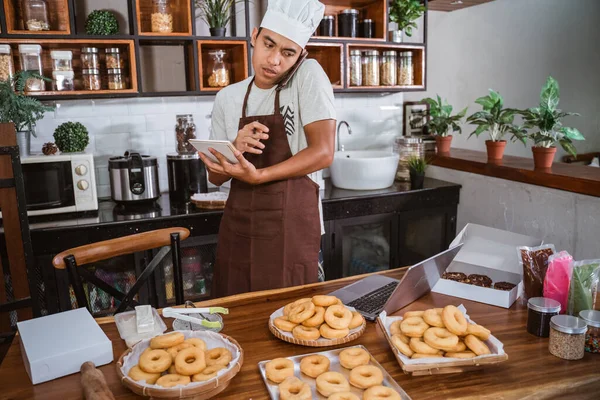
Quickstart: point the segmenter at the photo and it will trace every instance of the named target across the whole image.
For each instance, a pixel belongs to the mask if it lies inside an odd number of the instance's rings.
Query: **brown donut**
[[[509,291],[513,289],[516,285],[512,283],[508,282],[498,282],[494,284],[494,289],[506,291]]]
[[[468,283],[474,285],[482,287],[486,287],[490,288],[492,285],[492,279],[485,275],[473,274],[472,274],[467,277]]]
[[[453,281],[462,282],[466,280],[467,278],[466,274],[465,274],[461,272],[444,272],[442,275],[442,279],[453,280]]]

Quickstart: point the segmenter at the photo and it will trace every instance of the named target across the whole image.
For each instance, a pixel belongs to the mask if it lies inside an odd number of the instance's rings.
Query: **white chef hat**
[[[261,23],[261,27],[271,30],[293,41],[303,48],[304,48],[315,31],[323,17],[325,8],[323,4],[316,0],[269,0],[267,11]]]

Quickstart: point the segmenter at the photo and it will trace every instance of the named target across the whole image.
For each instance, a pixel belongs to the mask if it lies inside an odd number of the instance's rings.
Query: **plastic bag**
[[[567,304],[569,296],[569,291],[573,267],[573,258],[567,251],[561,251],[561,252],[553,255],[548,258],[548,267],[544,281],[543,290],[543,297],[549,298],[558,301],[561,305],[561,313],[567,313]]]
[[[548,257],[555,253],[555,248],[553,244],[548,244],[535,247],[517,247],[518,258],[523,270],[523,292],[521,295],[522,301],[526,301],[530,298],[543,296],[543,285],[548,265]]]
[[[568,313],[572,315],[578,316],[580,311],[593,309],[596,302],[600,272],[600,260],[582,260],[574,263],[573,271],[570,288],[568,302]]]

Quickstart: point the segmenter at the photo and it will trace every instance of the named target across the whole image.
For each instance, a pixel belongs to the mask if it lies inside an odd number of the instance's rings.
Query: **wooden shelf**
[[[153,39],[146,41],[140,41],[139,51],[140,59],[140,69],[142,85],[142,93],[155,93],[180,92],[193,91],[197,90],[194,57],[194,43],[191,41],[177,41],[160,43]]]
[[[359,21],[365,19],[373,19],[375,26],[374,38],[369,40],[377,39],[386,40],[388,31],[387,4],[388,0],[323,0],[322,2],[325,6],[325,15],[334,15],[334,29],[336,38],[341,39],[350,39],[354,40],[359,38],[338,37],[338,15],[342,10],[351,8],[359,10]]]
[[[48,17],[51,30],[45,31],[30,31],[25,28],[20,5],[22,1],[16,0],[3,0],[6,20],[7,32],[9,34],[36,35],[71,35],[69,0],[46,0],[48,11]]]
[[[246,40],[208,40],[197,42],[198,48],[199,73],[200,79],[200,92],[207,92],[216,93],[223,88],[218,88],[209,86],[209,79],[212,74],[212,70],[210,69],[211,59],[209,52],[215,50],[224,50],[227,54],[224,60],[228,64],[230,72],[230,84],[236,83],[248,78],[248,67],[247,44]]]
[[[343,43],[310,43],[305,47],[308,51],[308,58],[315,59],[322,67],[328,76],[334,89],[343,89]]]
[[[141,36],[157,36],[168,37],[189,36],[193,34],[192,27],[191,0],[170,0],[173,22],[173,32],[169,33],[157,32],[152,32],[152,0],[135,0],[136,6],[136,14],[138,34]]]

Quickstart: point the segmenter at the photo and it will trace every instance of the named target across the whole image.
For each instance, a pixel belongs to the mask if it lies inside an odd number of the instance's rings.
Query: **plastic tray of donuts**
[[[375,399],[400,400],[411,399],[408,395],[378,362],[373,357],[364,346],[359,345],[339,349],[259,362],[259,369],[272,400],[283,400],[291,398],[301,400],[321,399],[326,400],[348,400]]]

